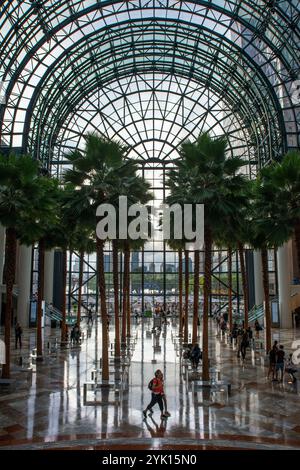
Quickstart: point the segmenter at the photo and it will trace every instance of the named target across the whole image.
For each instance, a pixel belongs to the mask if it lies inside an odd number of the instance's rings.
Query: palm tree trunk
[[[125,244],[124,255],[124,261],[123,282],[123,287],[122,308],[122,333],[121,340],[123,347],[126,343],[126,339],[127,321],[127,310],[128,302],[127,295],[128,275],[129,277],[128,268],[129,266],[128,261],[128,257],[129,251]]]
[[[204,232],[205,251],[204,256],[205,256],[204,279],[204,296],[203,317],[202,350],[203,348],[202,357],[202,381],[209,381],[210,377],[209,370],[208,341],[208,327],[209,305],[209,299],[211,288],[211,262],[212,240],[212,236],[210,228],[205,225]]]
[[[270,302],[269,287],[268,264],[268,253],[266,248],[262,248],[261,251],[262,266],[263,284],[265,304],[265,321],[266,343],[266,353],[268,354],[271,349],[271,345],[272,341],[271,336],[271,317]]]
[[[192,343],[195,344],[197,343],[197,337],[198,321],[199,299],[199,285],[200,265],[199,267],[200,259],[200,253],[197,249],[194,253],[194,299],[193,324]]]
[[[99,271],[98,276],[100,299],[101,312],[102,324],[102,381],[107,382],[109,381],[109,369],[108,346],[107,312],[106,301],[106,286],[105,282],[104,259],[104,255],[103,251],[104,245],[104,241],[97,238],[96,248],[97,246],[98,268]]]
[[[241,242],[238,242],[238,249],[240,261],[242,280],[243,291],[244,299],[244,328],[248,328],[248,284],[246,271],[245,264],[244,254],[244,250],[243,246]]]
[[[185,308],[184,329],[184,343],[188,343],[188,315],[189,295],[189,252],[190,251],[186,250],[184,251],[185,255]]]
[[[126,259],[127,264],[126,269],[127,276],[126,277],[127,282],[126,285],[126,305],[127,325],[127,337],[128,339],[131,335],[131,320],[130,299],[130,249],[128,244],[128,248],[126,245],[126,250],[128,250],[128,253]]]
[[[228,307],[229,327],[231,333],[233,325],[232,312],[232,251],[230,246],[228,249]]]
[[[77,323],[79,327],[81,320],[81,313],[82,293],[83,276],[84,258],[84,252],[82,251],[80,252],[79,263],[79,285],[78,290],[79,288],[78,295],[78,302],[77,319]]]
[[[2,374],[2,378],[9,379],[10,377],[10,347],[11,327],[11,323],[13,303],[13,286],[15,278],[16,262],[16,233],[14,228],[6,228],[6,235],[5,258],[6,261],[5,268],[6,296],[5,324],[5,336],[4,336],[6,356],[6,364],[3,365]]]
[[[179,259],[178,270],[178,280],[179,300],[179,336],[182,337],[183,333],[183,286],[182,265],[182,249],[180,248],[178,252]]]
[[[118,263],[118,247],[117,240],[112,240],[113,260],[113,275],[114,297],[114,305],[115,327],[115,359],[120,357],[121,353],[120,348],[120,335],[119,312],[119,286]]]
[[[62,293],[63,291],[62,308],[62,318],[61,337],[61,343],[65,343],[67,340],[67,335],[66,314],[66,297],[67,277],[67,252],[64,248],[62,255],[63,271],[63,286]]]
[[[38,289],[37,312],[37,356],[41,361],[43,356],[42,333],[42,303],[44,295],[44,276],[45,254],[45,240],[41,239],[39,242],[38,253]]]

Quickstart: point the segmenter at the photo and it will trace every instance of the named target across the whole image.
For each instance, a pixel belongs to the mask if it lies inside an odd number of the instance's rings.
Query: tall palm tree
[[[251,208],[251,223],[250,242],[254,249],[258,249],[261,251],[262,269],[263,285],[265,305],[265,335],[266,339],[265,348],[267,354],[271,349],[272,344],[271,329],[271,319],[268,265],[268,249],[278,248],[291,237],[293,230],[293,226],[285,207],[280,201],[278,205],[277,192],[277,187],[274,183],[273,176],[274,166],[263,168],[253,185],[253,200]]]
[[[298,269],[300,270],[300,150],[288,152],[283,158],[281,162],[276,163],[270,166],[270,173],[269,177],[272,181],[272,184],[276,189],[273,196],[277,203],[277,208],[283,208],[290,222],[293,227],[297,252]]]
[[[57,237],[58,215],[60,208],[60,192],[57,179],[44,176],[40,176],[37,180],[41,190],[38,204],[33,213],[29,213],[23,219],[22,227],[18,229],[18,237],[22,243],[30,246],[38,242],[38,280],[37,303],[37,328],[36,332],[37,356],[37,360],[43,360],[42,329],[42,302],[44,298],[44,279],[45,251],[54,248],[57,244]]]
[[[18,156],[12,154],[7,157],[0,155],[0,222],[6,229],[5,266],[6,299],[5,320],[5,341],[6,363],[3,367],[2,374],[2,378],[10,378],[10,346],[13,292],[13,287],[15,278],[16,262],[17,232],[21,231],[24,220],[30,215],[35,216],[38,212],[39,199],[43,193],[41,186],[38,182],[38,163],[29,156],[24,155]],[[25,229],[23,226],[23,234]]]
[[[204,254],[205,258],[203,322],[203,357],[202,376],[203,380],[209,380],[208,339],[208,328],[209,298],[211,290],[211,258],[213,242],[223,230],[226,217],[234,213],[235,207],[230,196],[239,177],[238,172],[245,163],[238,157],[226,158],[226,149],[227,143],[224,137],[213,139],[205,132],[194,142],[184,142],[181,146],[180,152],[182,159],[176,162],[177,179],[182,195],[182,201],[197,204],[204,204]]]
[[[66,171],[64,177],[65,181],[70,182],[78,188],[79,197],[82,202],[77,209],[80,216],[83,214],[96,226],[97,221],[96,212],[98,205],[105,203],[109,203],[116,200],[120,180],[126,168],[124,159],[125,149],[120,143],[110,140],[104,137],[89,133],[86,137],[86,145],[84,151],[75,151],[66,156],[73,168]],[[102,378],[103,382],[107,382],[109,378],[108,343],[107,318],[106,295],[106,288],[104,266],[104,247],[105,241],[97,237],[96,246],[100,300],[102,323]]]

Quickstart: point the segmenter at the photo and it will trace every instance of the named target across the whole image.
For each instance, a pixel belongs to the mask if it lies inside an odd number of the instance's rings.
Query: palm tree
[[[78,188],[78,192],[81,203],[77,210],[80,216],[84,214],[86,218],[96,225],[97,221],[96,214],[97,207],[101,204],[115,201],[117,197],[119,183],[126,166],[124,160],[125,148],[117,142],[112,141],[104,137],[89,133],[86,137],[86,146],[83,152],[77,150],[66,156],[69,161],[73,165],[72,169],[67,170],[64,176],[65,181],[71,182]],[[107,316],[106,297],[106,290],[104,266],[104,253],[103,253],[105,241],[97,237],[96,246],[100,300],[102,323],[102,378],[103,382],[107,382],[109,378],[108,345]]]
[[[57,229],[59,208],[60,208],[59,200],[60,193],[57,179],[42,176],[38,176],[37,183],[40,187],[40,195],[37,207],[35,208],[34,213],[30,212],[23,219],[22,227],[18,229],[18,237],[22,243],[31,246],[38,241],[38,277],[37,320],[37,336],[36,340],[37,348],[37,360],[43,360],[42,329],[42,302],[44,298],[44,272],[45,250],[54,248],[57,243]]]
[[[13,287],[15,278],[16,262],[17,233],[22,227],[24,219],[28,217],[28,214],[36,215],[37,211],[37,207],[42,191],[41,187],[38,183],[38,162],[33,160],[30,156],[23,155],[18,156],[12,154],[7,157],[0,155],[0,222],[6,229],[5,266],[6,299],[5,322],[5,339],[6,363],[3,367],[2,374],[2,378],[10,379],[10,348],[11,326],[12,313]]]
[[[272,185],[276,188],[273,195],[277,203],[277,207],[284,208],[284,212],[288,217],[290,223],[293,227],[297,252],[298,269],[300,270],[300,150],[288,152],[283,158],[282,161],[270,166],[270,177],[272,181]]]
[[[234,213],[235,209],[231,195],[237,181],[240,177],[237,173],[245,163],[238,157],[226,158],[226,149],[227,143],[224,137],[213,139],[205,132],[193,143],[188,141],[183,143],[180,150],[182,160],[176,162],[178,177],[184,202],[188,202],[196,204],[204,204],[204,245],[205,249],[204,284],[203,329],[203,359],[202,376],[203,380],[209,380],[208,339],[209,296],[211,291],[211,255],[213,242],[223,230],[226,217]]]
[[[277,192],[277,187],[274,183],[273,176],[273,170],[277,167],[272,165],[261,170],[259,175],[253,185],[253,199],[251,215],[251,229],[250,242],[254,249],[260,249],[261,253],[263,285],[265,305],[265,329],[266,341],[265,346],[267,354],[271,349],[272,344],[271,329],[271,319],[268,265],[268,249],[278,248],[290,238],[294,230],[285,207],[280,201],[278,205]]]

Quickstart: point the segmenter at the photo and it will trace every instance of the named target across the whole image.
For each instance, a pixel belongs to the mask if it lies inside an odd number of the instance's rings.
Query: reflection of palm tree
[[[163,437],[164,437],[166,430],[167,424],[167,420],[161,418],[160,425],[157,424],[155,420],[151,417],[150,418],[151,420],[154,426],[155,427],[151,427],[147,421],[146,419],[145,422],[147,428],[150,433],[152,438]]]

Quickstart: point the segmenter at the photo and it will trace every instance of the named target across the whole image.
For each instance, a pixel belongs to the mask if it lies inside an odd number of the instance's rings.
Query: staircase
[[[47,303],[45,303],[45,313],[47,317],[54,321],[61,322],[62,320],[62,312],[56,308],[54,306]],[[76,317],[68,316],[66,318],[66,323],[69,325],[74,325],[76,322]]]
[[[248,317],[248,321],[249,323],[253,323],[257,320],[261,323],[263,323],[264,319],[264,308],[263,304],[259,304],[261,305],[255,306],[249,311]]]

